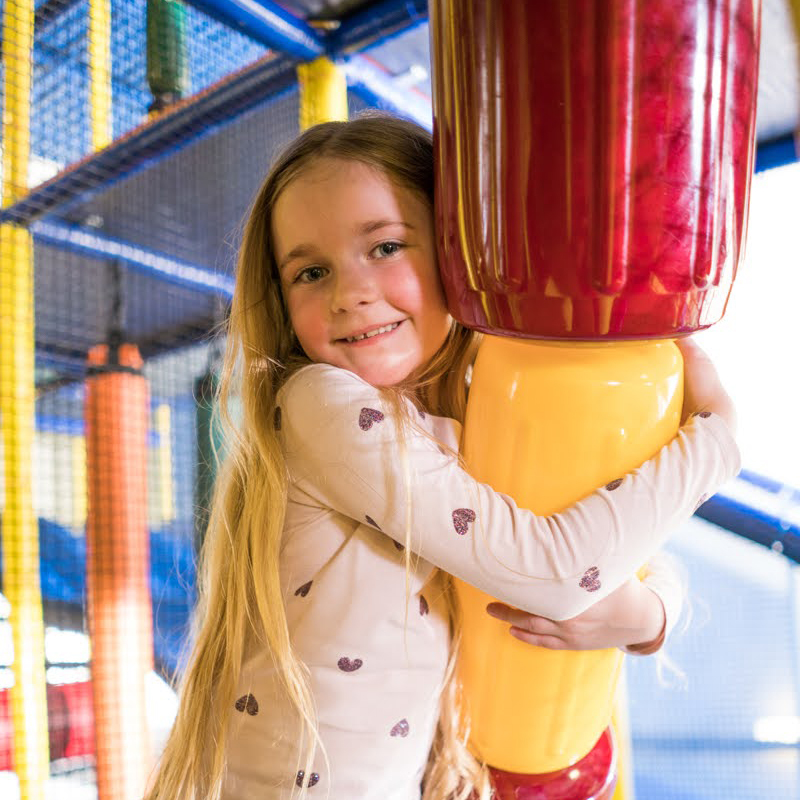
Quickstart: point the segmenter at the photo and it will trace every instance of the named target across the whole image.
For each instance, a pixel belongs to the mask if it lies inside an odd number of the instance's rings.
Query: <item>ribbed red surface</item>
[[[743,246],[753,157],[760,9],[759,0],[697,1],[610,0],[603,3],[563,0],[485,2],[481,0],[435,0],[431,3],[437,176],[437,229],[440,235],[440,265],[452,313],[465,324],[486,331],[535,337],[590,339],[665,337],[706,327],[721,319]]]

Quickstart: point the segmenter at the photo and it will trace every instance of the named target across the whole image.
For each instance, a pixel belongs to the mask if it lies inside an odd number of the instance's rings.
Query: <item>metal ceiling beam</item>
[[[32,223],[31,230],[35,241],[65,249],[88,257],[121,262],[133,270],[185,288],[205,292],[214,292],[227,300],[233,296],[234,279],[227,275],[215,272],[207,268],[167,256],[156,251],[126,242],[87,228],[75,226],[53,220]]]
[[[342,20],[341,25],[327,37],[328,52],[336,55],[353,53],[381,44],[418,25],[426,23],[428,19],[428,0],[384,0],[371,5],[367,9],[357,11]]]
[[[237,30],[272,49],[303,61],[310,60],[322,54],[326,50],[322,40],[313,28],[275,3],[266,0],[187,0],[191,5],[232,29]]]

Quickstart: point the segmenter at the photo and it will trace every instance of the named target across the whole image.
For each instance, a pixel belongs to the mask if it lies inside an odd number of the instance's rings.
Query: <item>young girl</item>
[[[552,646],[591,647],[638,645],[643,652],[657,648],[667,625],[656,578],[649,589],[629,577],[692,512],[700,499],[738,471],[738,453],[730,431],[734,412],[710,365],[705,369],[695,348],[687,346],[687,421],[675,439],[614,490],[602,488],[560,514],[540,518],[468,476],[457,457],[466,400],[466,375],[478,338],[449,318],[438,277],[432,223],[433,163],[430,136],[414,125],[381,115],[316,126],[299,137],[276,163],[257,195],[244,234],[229,325],[222,402],[240,393],[244,415],[235,447],[219,482],[204,552],[204,569],[193,656],[183,679],[179,713],[148,797],[152,800],[276,800],[298,795],[353,800],[418,800],[423,781],[425,798],[489,797],[484,772],[467,751],[453,668],[460,633],[449,574],[475,584],[506,604],[492,611],[515,624],[519,637]],[[600,570],[602,588],[589,594],[579,579],[590,566]],[[670,580],[661,578],[667,611]]]

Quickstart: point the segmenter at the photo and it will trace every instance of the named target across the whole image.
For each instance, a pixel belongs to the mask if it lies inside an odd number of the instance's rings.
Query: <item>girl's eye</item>
[[[321,280],[325,275],[325,269],[318,266],[311,266],[300,271],[297,275],[294,282],[311,283]]]
[[[400,242],[392,241],[387,241],[381,243],[374,248],[373,253],[378,257],[388,257],[395,254],[401,250],[403,246]]]

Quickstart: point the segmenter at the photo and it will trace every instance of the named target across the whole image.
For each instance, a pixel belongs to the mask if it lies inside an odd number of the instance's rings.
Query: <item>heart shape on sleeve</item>
[[[359,427],[364,431],[370,430],[373,424],[384,420],[384,415],[381,411],[367,407],[361,409],[359,416]]]
[[[458,508],[452,512],[452,517],[454,528],[459,535],[464,535],[468,533],[469,529],[468,525],[476,520],[476,514],[472,509],[466,508]]]
[[[599,571],[597,567],[592,567],[587,569],[580,581],[580,587],[589,592],[594,592],[601,588],[601,583],[599,579]]]
[[[404,738],[408,736],[410,728],[407,719],[403,718],[397,723],[393,726],[390,732],[390,736],[395,737],[400,737]]]
[[[362,659],[358,658],[352,660],[347,657],[341,657],[337,663],[339,669],[345,672],[353,672],[361,668],[363,664]]]
[[[235,704],[236,710],[240,712],[246,712],[251,716],[257,715],[259,708],[258,703],[254,695],[248,693],[238,699]]]

